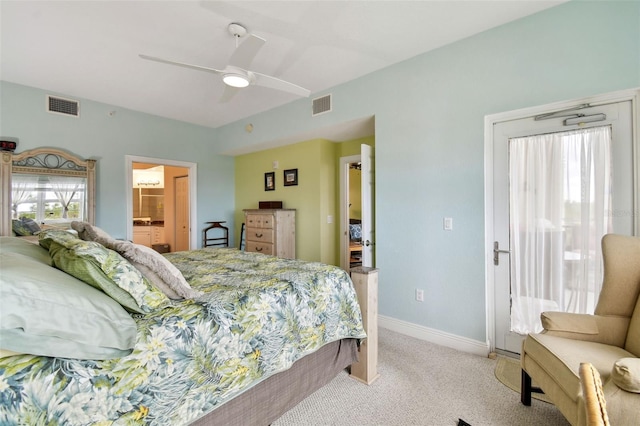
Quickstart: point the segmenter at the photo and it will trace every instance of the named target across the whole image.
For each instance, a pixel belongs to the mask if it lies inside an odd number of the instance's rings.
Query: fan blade
[[[255,85],[266,87],[295,94],[302,97],[307,97],[311,94],[309,90],[289,82],[270,76],[255,72],[251,72],[255,77]]]
[[[202,66],[173,61],[151,56],[146,55],[142,54],[139,54],[139,57],[143,59],[159,62],[183,67],[217,74],[222,74],[223,71],[215,69]]]
[[[224,90],[222,95],[219,101],[221,103],[225,103],[231,100],[241,89],[236,87],[229,86],[225,84]]]
[[[235,66],[240,68],[247,69],[250,67],[252,61],[264,44],[265,40],[253,34],[249,34],[247,39],[239,45],[232,55],[229,61],[229,65]]]

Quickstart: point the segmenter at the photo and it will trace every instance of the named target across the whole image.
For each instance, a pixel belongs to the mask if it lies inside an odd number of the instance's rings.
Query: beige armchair
[[[543,391],[573,426],[582,426],[587,424],[584,398],[579,377],[580,364],[584,362],[591,363],[601,376],[608,415],[612,425],[636,425],[640,417],[640,238],[609,234],[602,239],[602,248],[604,264],[604,280],[594,315],[564,313],[560,312],[544,312],[541,316],[544,332],[528,335],[523,342],[521,357],[522,375],[521,400],[524,405],[531,405],[531,392]],[[540,389],[532,388],[532,380],[538,385]]]

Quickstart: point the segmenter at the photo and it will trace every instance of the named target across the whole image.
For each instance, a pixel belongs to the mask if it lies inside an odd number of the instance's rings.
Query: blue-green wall
[[[640,2],[578,2],[574,1],[452,44],[332,89],[333,113],[313,118],[309,116],[308,100],[302,100],[219,129],[217,136],[221,145],[240,147],[359,118],[375,115],[376,143],[376,265],[379,269],[379,312],[383,315],[482,342],[486,341],[484,235],[484,115],[640,86]],[[454,218],[454,231],[442,231],[444,216]],[[417,287],[425,289],[425,301],[421,303],[414,300]],[[251,136],[242,130],[247,121],[255,125]]]
[[[0,136],[19,137],[18,152],[42,146],[62,148],[81,157],[97,159],[97,201],[96,224],[117,238],[126,237],[126,172],[125,155],[131,155],[198,163],[197,213],[198,221],[196,226],[200,231],[207,220],[226,220],[233,224],[234,196],[234,161],[232,157],[216,155],[215,133],[212,129],[141,113],[80,98],[80,118],[73,118],[45,112],[45,95],[65,95],[5,82],[0,82]],[[109,115],[110,110],[116,112],[113,116]]]
[[[125,230],[124,179],[124,154],[129,154],[198,162],[198,215],[200,222],[217,218],[233,219],[233,160],[217,154],[365,117],[376,116],[376,265],[380,270],[379,311],[383,315],[483,342],[487,339],[485,311],[483,120],[489,114],[640,86],[640,2],[573,1],[414,58],[327,91],[333,94],[333,113],[311,118],[308,98],[214,130],[163,119],[120,109],[113,119],[106,114],[115,107],[84,101],[81,121],[62,121],[44,112],[43,91],[7,84],[1,85],[1,135],[20,137],[20,150],[45,145],[63,147],[79,155],[99,157],[98,225],[117,235]],[[442,231],[442,217],[454,217],[454,231]],[[413,301],[416,287],[425,289],[425,302]],[[251,121],[255,130],[248,134],[243,127]]]

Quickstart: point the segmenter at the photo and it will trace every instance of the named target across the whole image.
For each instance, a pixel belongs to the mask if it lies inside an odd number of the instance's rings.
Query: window
[[[12,215],[14,219],[25,217],[33,219],[40,223],[46,223],[65,222],[75,220],[84,220],[86,208],[86,178],[77,177],[19,174],[14,174],[12,181]]]

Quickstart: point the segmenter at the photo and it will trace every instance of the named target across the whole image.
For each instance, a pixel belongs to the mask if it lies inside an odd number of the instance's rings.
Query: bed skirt
[[[191,426],[217,426],[221,425],[256,426],[265,426],[276,420],[284,413],[292,408],[305,398],[329,382],[343,370],[356,361],[358,356],[356,339],[344,339],[326,345],[315,352],[304,357],[297,361],[287,370],[274,375],[192,423]]]

